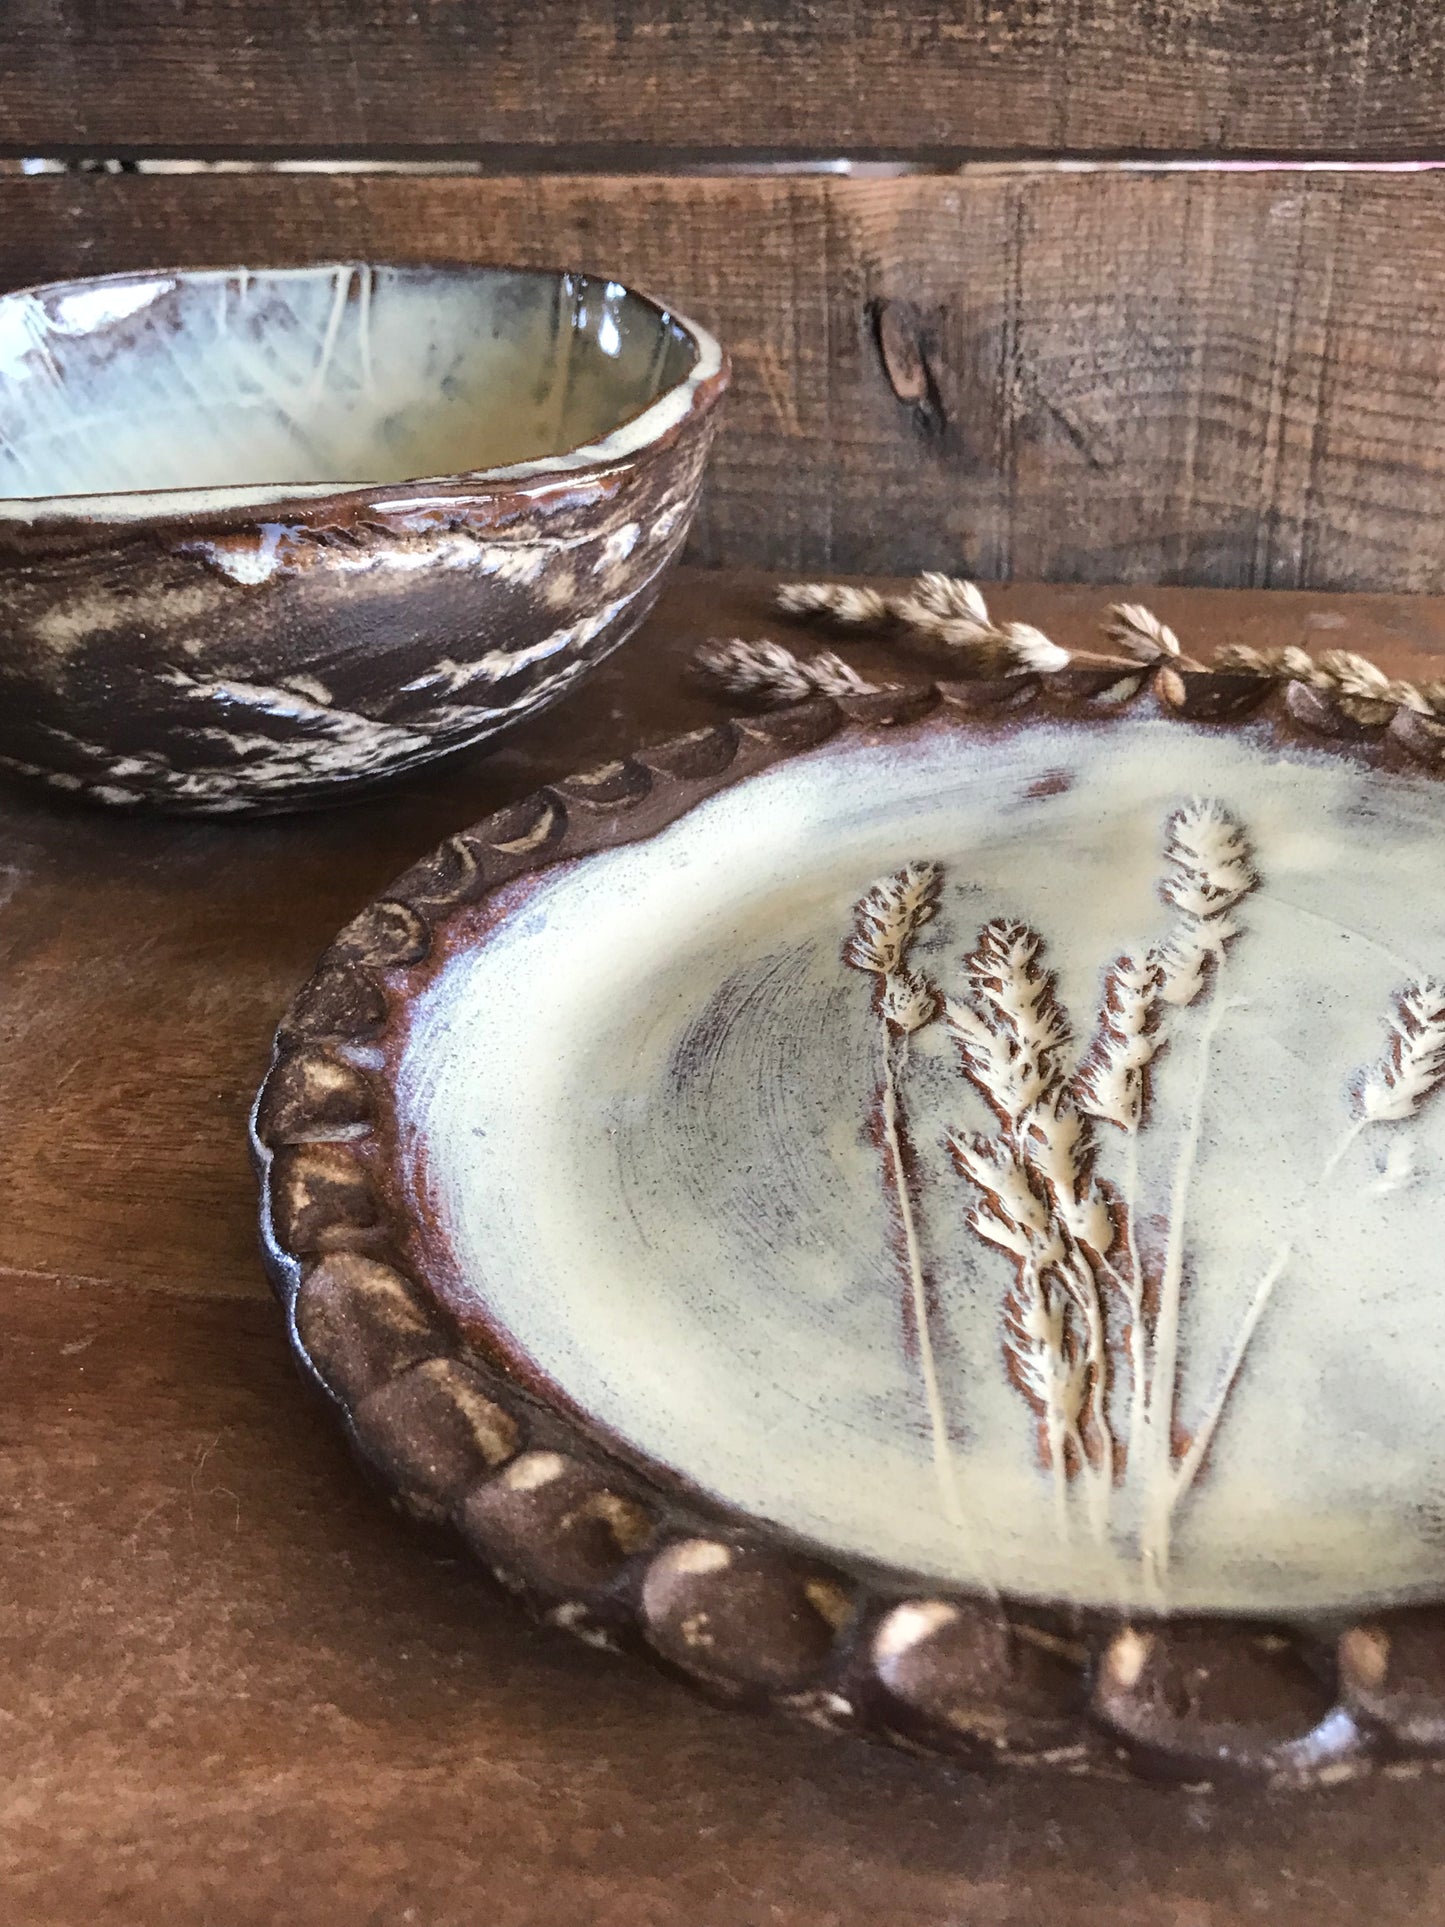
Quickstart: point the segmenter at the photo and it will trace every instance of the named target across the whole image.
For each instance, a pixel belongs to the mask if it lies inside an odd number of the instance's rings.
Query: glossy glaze
[[[0,297],[0,765],[106,802],[220,812],[298,806],[488,738],[565,691],[640,622],[688,531],[726,366],[710,337],[618,285],[574,275],[468,268],[387,268],[353,265],[302,270],[172,273],[69,284]]]
[[[1445,914],[1429,888],[1438,864],[1439,785],[1427,774],[1388,777],[1319,751],[1134,715],[1094,727],[1042,723],[961,743],[952,724],[797,759],[712,800],[654,839],[561,870],[494,906],[486,942],[458,949],[415,1012],[398,1078],[404,1144],[422,1217],[435,1220],[460,1311],[504,1332],[515,1353],[634,1450],[744,1513],[769,1519],[838,1555],[876,1559],[963,1588],[1170,1610],[1319,1611],[1433,1593],[1445,1577],[1435,1522],[1445,1504],[1445,1460],[1432,1443],[1445,1366],[1431,1281],[1445,1181],[1445,1102],[1355,1133],[1357,1075],[1387,1048],[1394,997],[1407,983],[1445,976]],[[1116,1207],[1132,1196],[1151,1304],[1177,1279],[1180,1446],[1211,1412],[1257,1290],[1285,1251],[1202,1475],[1168,1515],[1167,1399],[1125,1463],[1130,1409],[1123,1236],[1097,1268],[1112,1344],[1115,1485],[1102,1493],[1077,1476],[1059,1513],[1042,1429],[1013,1382],[1003,1309],[1014,1273],[1007,1253],[976,1233],[978,1194],[957,1172],[948,1137],[992,1129],[942,1015],[919,1030],[898,1081],[944,1440],[939,1464],[878,1106],[879,1026],[866,981],[844,959],[854,903],[874,880],[923,855],[942,863],[940,900],[909,962],[939,992],[962,999],[965,955],[995,917],[1035,923],[1073,1034],[1061,1050],[1071,1069],[1086,1053],[1112,960],[1167,938],[1177,915],[1159,894],[1165,824],[1202,793],[1226,799],[1250,834],[1258,876],[1210,995],[1156,1013],[1151,1101],[1131,1183],[1123,1133],[1094,1124],[1096,1169]]]
[[[1418,1590],[1435,1599],[1430,1251],[1397,1196],[1407,1172],[1380,1133],[1405,1135],[1427,1210],[1438,1183],[1445,991],[1429,973],[1441,926],[1424,913],[1445,741],[1402,701],[1351,714],[1352,699],[1183,667],[1094,662],[1046,674],[839,698],[701,732],[559,783],[447,841],[344,929],[286,1015],[253,1120],[265,1249],[300,1358],[408,1510],[453,1524],[475,1554],[551,1619],[597,1644],[643,1639],[671,1666],[727,1695],[984,1762],[1294,1784],[1428,1770],[1445,1732],[1445,1613],[1386,1602]],[[1057,951],[1061,1004],[1088,1012],[1120,966],[1080,957],[1103,931],[1169,963],[1147,1128],[1168,1141],[1129,1186],[1150,1292],[1146,1354],[1161,1391],[1138,1465],[1185,1467],[1222,1384],[1228,1409],[1166,1568],[1125,1515],[1140,1489],[1121,1453],[1106,1508],[1077,1458],[1060,1482],[1045,1408],[1021,1398],[1007,1304],[1022,1286],[979,1226],[987,1201],[926,1153],[931,1122],[997,1136],[1014,1105],[974,1106],[959,1064],[909,1062],[928,1022],[892,1037],[893,1113],[879,1021],[913,1002],[870,993],[859,930],[879,881],[929,855],[945,873],[901,967],[976,1006],[997,974],[967,965],[958,931],[1026,887]],[[541,1058],[561,1165],[524,1129],[514,1133],[507,1191],[486,1184],[487,1250],[467,1239],[501,1071],[477,1042],[470,964],[519,942],[537,952],[493,987],[516,1019],[499,1052],[552,1028]],[[906,1178],[958,1504],[940,1482],[899,1177]],[[558,1275],[544,1248],[560,1229],[594,1342],[579,1365],[547,1311]],[[575,972],[536,968],[590,877],[610,879]],[[1311,996],[1316,958],[1278,925],[1301,906],[1334,921],[1336,949],[1371,940]],[[1372,1235],[1357,1277],[1342,1272],[1317,1218],[1338,1204]],[[1284,1232],[1291,1261],[1236,1382],[1228,1374]],[[805,971],[769,966],[765,934],[794,920],[817,932]],[[661,1087],[633,1076],[647,1052],[605,1056],[619,1036],[677,1037]],[[909,1510],[957,1560],[892,1567]],[[1062,1209],[1039,1161],[1051,1130],[1035,1115],[1026,1134],[1037,1216]],[[1224,1045],[1256,1042],[1262,1034],[1314,1039],[1241,1074]],[[1190,1260],[1177,1344],[1165,1319],[1171,1248]],[[1389,1569],[1360,1491],[1400,1534],[1412,1575]],[[1214,878],[1202,908],[1179,885],[1190,840]],[[537,1263],[522,1297],[500,1302],[519,1236]],[[1177,937],[1211,949],[1204,988],[1177,967]],[[1379,872],[1374,905],[1327,889],[1361,867]],[[473,1073],[453,1104],[427,1068],[449,1057]],[[1401,1309],[1396,1286],[1416,1305],[1418,1343],[1384,1342]],[[1078,872],[1059,880],[1060,852],[1030,848],[1046,815]],[[1325,1491],[1340,1532],[1299,1506],[1302,1481]],[[1098,1258],[1123,1259],[1085,1212],[1077,1234]],[[1104,1352],[1112,1374],[1128,1342],[1114,1305]],[[1242,1176],[1235,1139],[1264,1131],[1259,1158]],[[604,1047],[591,1079],[569,1075],[594,1040]],[[1207,782],[1209,830],[1182,785]],[[669,971],[685,924],[694,970]],[[1315,1211],[1309,1241],[1294,1236],[1302,1197]],[[1062,1036],[1049,1046],[1080,1103]],[[1046,1000],[1015,999],[1032,1033]],[[633,1279],[610,1260],[642,1244]],[[1016,794],[1017,764],[1049,752]],[[863,857],[875,888],[843,879]]]

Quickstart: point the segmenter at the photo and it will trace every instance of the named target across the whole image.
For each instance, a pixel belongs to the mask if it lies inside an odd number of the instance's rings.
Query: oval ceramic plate
[[[447,843],[345,932],[287,1018],[256,1119],[269,1251],[302,1358],[344,1409],[358,1444],[415,1511],[453,1521],[488,1565],[556,1619],[603,1642],[636,1640],[713,1689],[978,1758],[1311,1780],[1426,1756],[1444,1737],[1445,1448],[1435,1419],[1445,1385],[1437,1255],[1445,1214],[1445,905],[1439,890],[1442,730],[1405,712],[1369,727],[1301,687],[1285,700],[1252,679],[1135,666],[829,702],[715,729],[551,790]]]

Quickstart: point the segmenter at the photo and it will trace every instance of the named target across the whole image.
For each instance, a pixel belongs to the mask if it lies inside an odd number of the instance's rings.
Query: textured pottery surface
[[[344,265],[298,270],[153,273],[55,285],[0,297],[0,766],[106,802],[217,812],[304,805],[485,739],[561,694],[640,623],[687,534],[727,369],[706,333],[615,283],[573,274],[501,269]]]
[[[654,1650],[717,1687],[805,1698],[807,1711],[970,1751],[1089,1765],[1111,1752],[1199,1779],[1227,1770],[1326,1778],[1445,1732],[1420,1712],[1382,1714],[1391,1648],[1441,1637],[1411,1606],[1445,1593],[1438,1246],[1445,1215],[1445,949],[1438,735],[1363,729],[1234,690],[1257,714],[1222,728],[1138,695],[1138,672],[1108,708],[1022,678],[1022,709],[966,714],[930,695],[923,716],[869,728],[906,697],[828,704],[728,729],[577,782],[457,840],[347,933],[290,1018],[258,1117],[272,1259],[307,1360],[350,1411],[363,1447],[422,1509],[452,1516],[487,1561],[581,1628],[638,1623]],[[496,1419],[467,1472],[430,1488],[413,1319],[449,1335],[449,1363]],[[1173,678],[1184,709],[1218,711],[1225,678]],[[592,1564],[569,1556],[581,1515],[592,1519]]]

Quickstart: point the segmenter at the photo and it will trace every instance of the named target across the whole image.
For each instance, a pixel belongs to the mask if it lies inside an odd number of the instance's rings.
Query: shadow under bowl
[[[707,332],[619,283],[561,270],[347,264],[280,270],[160,271],[54,284],[0,296],[0,768],[106,803],[211,813],[289,809],[327,801],[496,735],[564,694],[642,622],[689,530],[727,371],[726,357]]]

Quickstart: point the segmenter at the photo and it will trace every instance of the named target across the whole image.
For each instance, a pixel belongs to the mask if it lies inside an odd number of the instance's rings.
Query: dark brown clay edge
[[[442,844],[341,932],[279,1026],[271,1070],[251,1115],[251,1143],[261,1182],[262,1246],[301,1368],[338,1410],[356,1451],[413,1517],[451,1528],[500,1582],[547,1620],[602,1648],[638,1648],[717,1699],[781,1709],[833,1730],[854,1730],[967,1763],[1147,1777],[1198,1786],[1234,1778],[1292,1787],[1422,1773],[1445,1762],[1445,1605],[1386,1610],[1356,1624],[1262,1626],[1229,1619],[1131,1620],[935,1590],[824,1558],[772,1531],[649,1482],[462,1338],[449,1312],[398,1261],[403,1244],[356,1149],[382,1118],[387,1093],[368,1073],[368,1047],[451,915],[525,873],[651,834],[718,790],[846,731],[861,735],[940,713],[962,726],[1025,707],[1109,717],[1153,696],[1164,711],[1217,726],[1252,720],[1385,766],[1445,770],[1445,749],[1434,734],[1389,725],[1364,744],[1327,703],[1305,710],[1263,680],[1121,663],[1118,668],[916,688],[735,718],[551,786]]]

